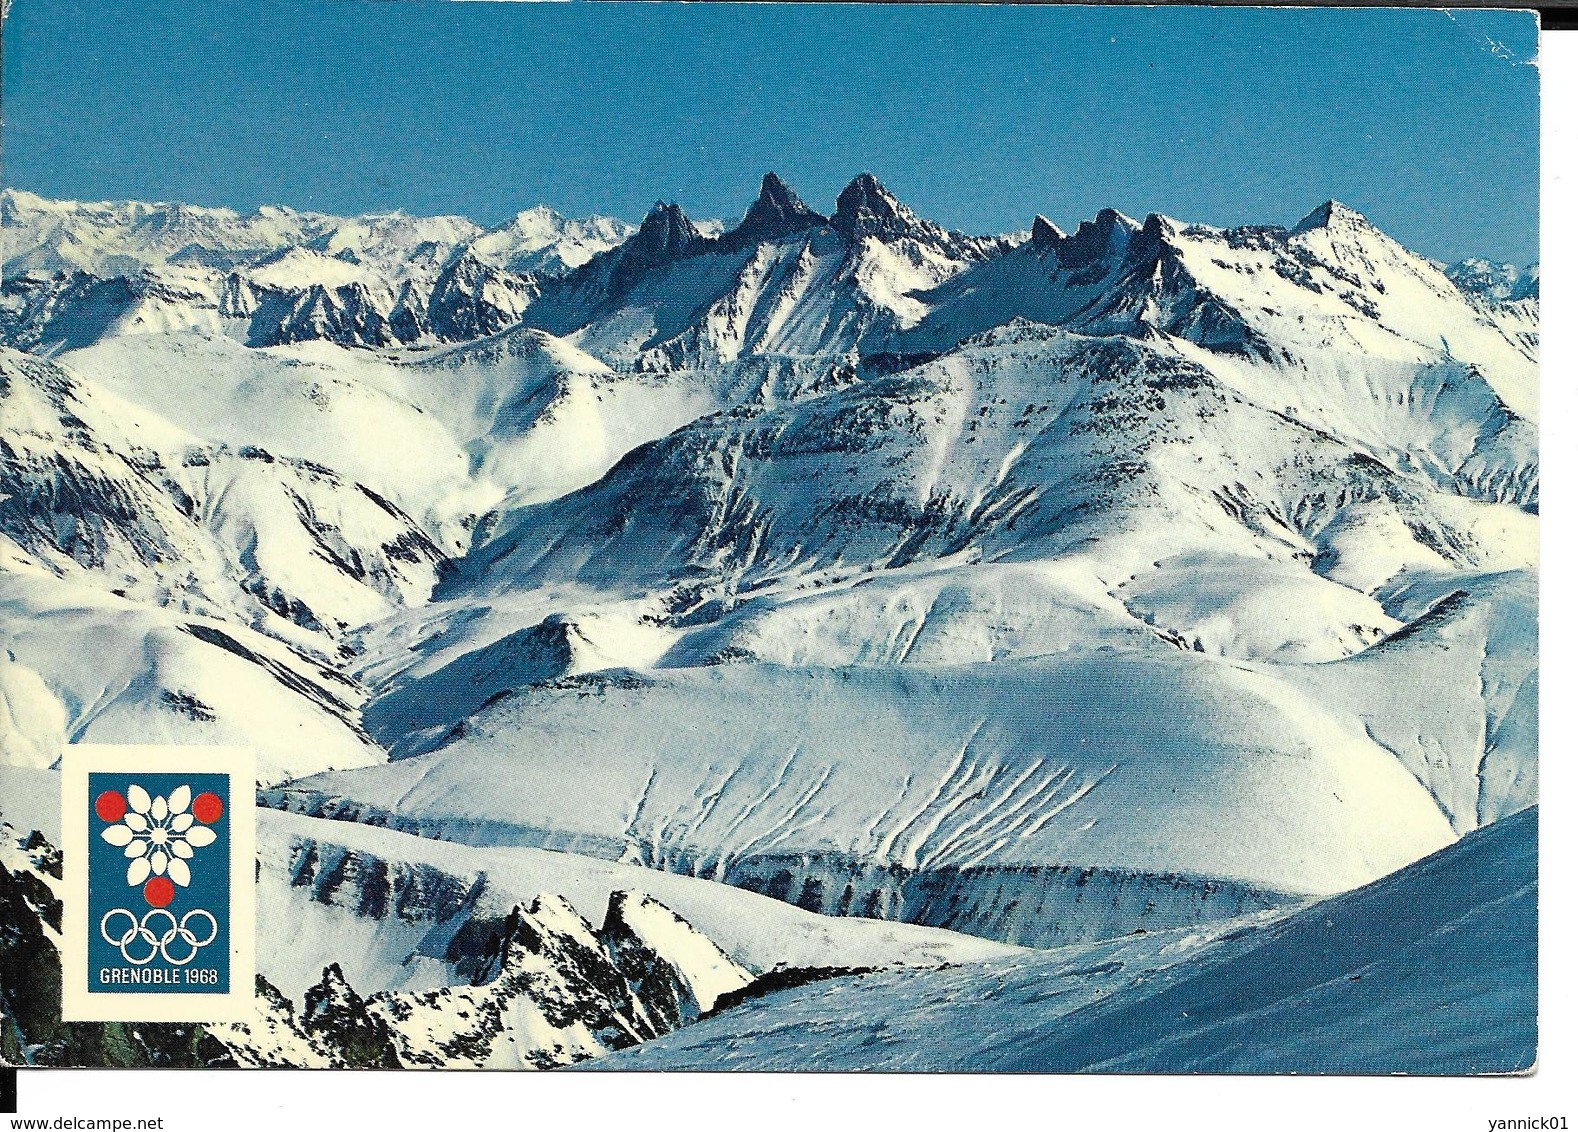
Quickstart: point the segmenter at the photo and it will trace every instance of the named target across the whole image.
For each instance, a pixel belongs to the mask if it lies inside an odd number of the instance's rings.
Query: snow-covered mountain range
[[[938,962],[954,948],[1059,947],[1271,916],[1375,881],[1535,802],[1537,749],[1538,271],[1474,260],[1447,267],[1415,254],[1336,201],[1290,224],[1222,229],[1107,210],[1065,229],[1033,213],[1025,232],[990,237],[945,231],[862,173],[821,213],[771,173],[737,222],[704,223],[661,201],[638,226],[535,209],[487,232],[468,220],[47,201],[13,189],[0,193],[0,750],[8,764],[46,769],[63,742],[241,743],[261,753],[266,900],[339,910],[308,960],[283,939],[259,945],[279,1047],[335,1061],[303,1017],[352,1018],[356,1045],[405,1064],[555,1064],[664,1032],[712,1007],[665,975],[645,998],[608,897],[637,918],[674,916],[705,943],[674,944],[734,992],[770,971]],[[299,878],[308,851],[457,893],[453,907],[410,914]],[[460,998],[492,1028],[422,1039]],[[528,927],[552,975],[498,959]],[[435,942],[491,939],[492,967]],[[570,1016],[549,1005],[566,981],[591,989]],[[458,911],[475,885],[503,895]],[[19,835],[46,823],[7,811]]]

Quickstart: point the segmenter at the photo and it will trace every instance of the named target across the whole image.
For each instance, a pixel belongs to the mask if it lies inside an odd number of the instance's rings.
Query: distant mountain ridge
[[[868,173],[851,180],[827,217],[811,209],[775,174],[769,173],[738,225],[694,224],[677,204],[658,202],[639,228],[604,216],[573,220],[540,205],[488,230],[459,216],[416,217],[393,213],[346,218],[271,206],[248,213],[180,204],[54,202],[17,189],[0,189],[0,259],[4,262],[5,297],[0,306],[0,332],[9,343],[46,351],[84,346],[117,328],[192,326],[229,333],[255,346],[318,339],[374,348],[474,339],[518,322],[547,285],[553,290],[607,287],[622,294],[649,270],[688,257],[733,253],[823,229],[853,243],[872,235],[887,243],[909,240],[908,259],[921,247],[956,263],[991,259],[1025,242],[1024,233],[975,238],[948,232],[911,212]],[[1460,289],[1491,304],[1516,303],[1537,293],[1538,269],[1471,259],[1443,269]],[[1065,263],[1092,254],[1091,246],[1119,217],[1109,210],[1084,225],[1059,258]],[[1043,252],[1067,240],[1055,224],[1037,216],[1029,245]],[[936,263],[928,269],[939,278],[952,272]],[[577,271],[612,255],[600,270]],[[542,328],[564,322],[549,313]],[[553,287],[566,274],[577,281]]]
[[[48,350],[89,344],[112,323],[123,326],[170,325],[218,330],[223,325],[254,346],[318,338],[369,347],[476,337],[507,326],[539,279],[569,270],[626,239],[635,229],[609,217],[570,219],[540,205],[488,230],[461,216],[413,217],[398,213],[348,218],[267,206],[248,213],[175,204],[53,202],[14,189],[0,190],[0,251],[5,263],[7,339]],[[72,317],[83,306],[93,306],[103,321]]]

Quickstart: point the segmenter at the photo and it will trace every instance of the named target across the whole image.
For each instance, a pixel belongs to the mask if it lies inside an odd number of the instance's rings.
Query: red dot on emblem
[[[101,793],[95,801],[95,812],[100,819],[109,823],[119,822],[127,810],[127,803],[124,797],[118,792],[112,790]]]
[[[174,898],[175,892],[174,886],[168,877],[161,876],[150,878],[144,885],[143,894],[148,904],[156,908],[163,908],[170,904]]]
[[[191,804],[191,811],[195,819],[205,824],[212,824],[221,817],[223,810],[223,803],[217,795],[211,792],[204,792],[195,797]]]

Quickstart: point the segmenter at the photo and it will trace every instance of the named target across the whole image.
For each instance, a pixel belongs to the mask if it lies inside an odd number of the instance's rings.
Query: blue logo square
[[[227,994],[230,988],[231,804],[229,775],[211,773],[90,772],[88,776],[88,990],[93,993]]]

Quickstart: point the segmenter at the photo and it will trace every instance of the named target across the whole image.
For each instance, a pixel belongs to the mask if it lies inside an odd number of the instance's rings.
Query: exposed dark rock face
[[[399,1068],[400,1064],[388,1026],[382,1018],[368,1011],[366,1002],[347,983],[338,964],[331,964],[325,971],[321,981],[307,991],[301,1018],[302,1029],[332,1051],[338,1061],[350,1068]]]
[[[634,235],[611,254],[613,265],[608,277],[610,295],[620,295],[631,289],[647,274],[657,268],[684,257],[708,243],[678,203],[658,201],[653,206]]]
[[[716,984],[736,989],[751,978],[702,935],[650,897],[613,893],[604,927],[599,933],[561,897],[541,895],[528,909],[518,904],[488,936],[474,962],[471,983],[428,991],[379,993],[367,999],[367,1011],[385,1021],[403,1065],[550,1068],[637,1044],[697,1019],[702,999],[711,1007]],[[474,920],[454,937],[451,952],[471,947],[486,923]],[[660,941],[650,937],[653,924],[668,930]]]
[[[861,173],[840,192],[830,224],[834,229],[851,238],[872,235],[893,237],[911,235],[923,230],[924,222],[896,198],[870,173]]]
[[[738,226],[719,239],[719,248],[724,251],[733,251],[780,239],[827,224],[827,218],[809,208],[801,198],[774,173],[769,172],[763,178],[759,195],[753,202]]]
[[[712,1017],[747,1002],[778,992],[829,979],[851,977],[872,973],[877,968],[865,967],[797,967],[779,966],[759,976],[743,988],[720,995],[712,1009],[703,1014],[702,1018]]]

